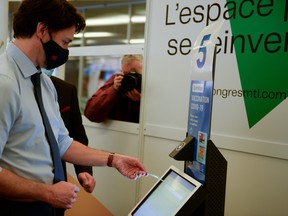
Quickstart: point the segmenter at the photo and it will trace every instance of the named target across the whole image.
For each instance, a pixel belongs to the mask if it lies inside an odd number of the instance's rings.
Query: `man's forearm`
[[[18,201],[27,201],[25,202],[38,201],[47,202],[49,199],[49,187],[50,185],[33,181],[31,180],[20,177],[10,171],[3,168],[1,172],[0,173],[0,196],[1,198],[13,200]]]
[[[137,179],[137,178],[147,174],[146,170],[144,166],[138,159],[133,157],[120,154],[115,154],[110,152],[93,149],[83,145],[76,141],[73,141],[69,148],[66,151],[62,158],[64,161],[69,162],[74,164],[90,166],[106,166],[113,167],[119,171],[123,175],[131,179]]]
[[[90,148],[74,140],[63,156],[62,159],[67,162],[74,164],[85,166],[106,166],[107,164],[108,157],[110,153],[110,152],[103,151]]]

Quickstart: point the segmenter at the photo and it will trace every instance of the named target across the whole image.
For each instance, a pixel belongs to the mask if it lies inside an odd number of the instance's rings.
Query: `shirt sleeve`
[[[109,114],[115,105],[120,99],[121,97],[120,93],[116,90],[114,88],[114,79],[115,75],[114,75],[110,77],[110,79],[95,93],[94,93],[92,97],[88,100],[84,111],[84,115],[91,121],[96,122],[101,122],[107,119],[108,114]]]
[[[8,141],[10,131],[14,123],[15,122],[20,111],[20,107],[21,105],[20,100],[20,96],[18,90],[19,89],[15,84],[16,80],[14,83],[12,78],[4,75],[0,77],[0,95],[1,93],[0,111],[0,159],[5,146]]]

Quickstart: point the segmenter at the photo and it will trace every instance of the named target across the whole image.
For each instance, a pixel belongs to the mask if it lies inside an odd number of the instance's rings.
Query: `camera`
[[[135,88],[140,94],[141,92],[141,87],[142,75],[140,74],[136,71],[130,71],[129,73],[125,73],[121,83],[120,91],[124,94],[129,91],[133,90]]]

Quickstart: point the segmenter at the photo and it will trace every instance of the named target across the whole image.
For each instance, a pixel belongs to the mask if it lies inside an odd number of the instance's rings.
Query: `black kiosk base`
[[[227,162],[213,142],[210,139],[207,144],[206,163],[206,167],[205,182],[203,186],[197,191],[189,201],[189,203],[176,214],[179,216],[224,216],[225,204],[226,183],[227,167]],[[184,167],[184,172],[189,175],[185,170],[186,164],[193,161],[195,137],[188,136],[168,155],[176,160],[183,161],[185,162]]]

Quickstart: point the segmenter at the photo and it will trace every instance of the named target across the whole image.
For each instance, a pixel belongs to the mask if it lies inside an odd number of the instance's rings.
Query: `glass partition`
[[[110,55],[108,56],[74,56],[70,57],[68,61],[65,66],[65,79],[66,81],[75,85],[79,91],[80,96],[79,99],[82,114],[87,100],[107,81],[112,75],[121,70],[121,55]],[[78,81],[80,77],[81,81]]]
[[[126,44],[144,43],[144,34],[146,18],[146,1],[140,0],[136,0],[132,1],[105,1],[105,4],[98,1],[78,1],[72,2],[83,15],[86,19],[86,25],[85,32],[74,36],[75,38],[71,46],[88,46],[103,45]]]

